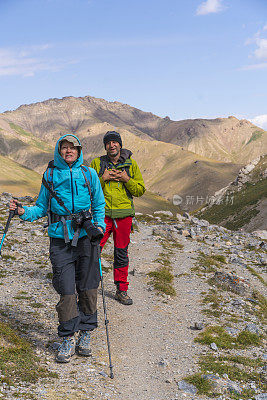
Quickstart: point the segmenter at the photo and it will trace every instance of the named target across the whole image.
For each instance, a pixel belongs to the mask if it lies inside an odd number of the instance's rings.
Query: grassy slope
[[[11,193],[16,196],[20,196],[27,195],[35,196],[39,191],[41,183],[41,176],[36,172],[26,168],[15,162],[6,157],[0,156],[0,168],[1,172],[0,185],[0,193],[5,191]]]
[[[235,230],[241,228],[246,224],[254,217],[260,212],[257,209],[257,205],[260,200],[267,196],[267,179],[263,180],[258,182],[254,185],[249,183],[245,184],[244,189],[239,192],[236,192],[233,196],[233,204],[231,204],[232,200],[227,204],[215,205],[202,213],[198,214],[198,217],[205,219],[212,223],[217,224],[221,224],[229,229]]]
[[[267,179],[262,179],[260,175],[267,165],[267,157],[265,155],[250,175],[252,180],[252,182],[244,184],[242,190],[233,192],[228,194],[229,198],[229,202],[224,201],[220,204],[216,204],[202,212],[197,213],[197,216],[205,219],[212,223],[220,224],[226,227],[226,228],[235,230],[241,228],[250,222],[255,217],[259,214],[259,206],[262,200],[267,197]]]
[[[174,206],[172,203],[157,195],[149,191],[146,191],[144,195],[142,197],[138,198],[134,198],[135,211],[140,212],[146,214],[151,214],[155,211],[162,210],[169,211],[173,212],[174,216],[177,212],[181,212],[181,211],[178,206]]]

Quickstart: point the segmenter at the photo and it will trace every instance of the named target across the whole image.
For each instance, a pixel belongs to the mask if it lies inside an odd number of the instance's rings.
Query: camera
[[[71,223],[71,225],[74,231],[75,231],[79,228],[84,228],[87,234],[87,235],[92,243],[97,242],[101,240],[103,236],[103,234],[92,222],[92,216],[90,212],[86,210],[82,210],[82,211],[78,213],[73,215]]]

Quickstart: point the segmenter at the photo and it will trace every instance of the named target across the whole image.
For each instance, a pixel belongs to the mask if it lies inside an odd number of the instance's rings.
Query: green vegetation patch
[[[14,260],[12,261],[16,260],[16,257],[9,254],[1,254],[1,258],[4,260],[8,261],[10,260]]]
[[[166,266],[170,267],[171,266],[171,262],[169,258],[169,254],[160,253],[160,254],[154,261],[158,263],[164,265],[162,266]]]
[[[221,311],[212,309],[203,309],[201,312],[206,315],[211,317],[220,318],[221,314],[222,315]]]
[[[171,261],[170,257],[174,254],[174,249],[179,248],[179,244],[174,240],[168,240],[164,238],[160,240],[163,250],[154,261],[162,265],[155,271],[148,272],[148,276],[152,279],[149,283],[153,284],[155,290],[166,295],[175,296],[176,292],[172,284],[174,277],[172,270]]]
[[[25,131],[24,129],[17,125],[13,123],[9,123],[10,128],[12,129],[19,134],[25,136],[29,136],[27,137],[33,136],[30,133]]]
[[[44,307],[44,304],[37,302],[33,302],[28,304],[33,308],[40,308]]]
[[[216,397],[220,396],[219,395],[219,393],[214,393],[212,384],[206,379],[202,376],[204,374],[200,373],[195,373],[197,374],[194,374],[185,378],[184,380],[189,383],[194,385],[197,389],[198,390],[198,394],[208,395],[208,396],[212,395]]]
[[[222,263],[226,263],[226,259],[225,256],[221,255],[214,254],[212,255],[207,255],[202,252],[199,252],[199,254],[197,258],[197,264],[196,266],[191,268],[191,270],[196,272],[203,273],[211,273],[217,271],[218,268],[220,268]]]
[[[34,383],[38,381],[39,378],[58,378],[57,374],[51,372],[46,369],[39,366],[40,360],[35,354],[31,344],[27,341],[19,336],[6,322],[0,322],[0,337],[1,341],[0,348],[0,364],[1,376],[0,381],[5,382],[10,385],[13,385],[21,381]]]
[[[259,291],[254,290],[252,295],[253,299],[255,299],[257,303],[257,306],[253,308],[254,314],[264,323],[266,322],[267,318],[267,300],[265,296],[258,292]]]
[[[267,283],[261,275],[253,268],[247,264],[246,265],[247,270],[249,270],[250,271],[252,275],[256,276],[266,287],[267,285]]]
[[[27,296],[23,294],[24,295],[19,295],[19,294],[15,296],[12,298],[20,300],[24,299],[27,300],[31,300],[32,298],[32,296]]]
[[[143,215],[136,215],[135,217],[138,222],[149,223],[147,224],[154,223],[155,223],[155,218],[152,216],[145,214],[141,214]]]
[[[20,135],[28,137],[30,140],[27,142],[29,143],[35,147],[41,150],[46,151],[52,151],[53,149],[53,147],[45,142],[40,140],[39,139],[34,137],[32,133],[25,131],[24,129],[17,125],[13,123],[9,123],[9,125],[14,131]]]
[[[264,361],[259,358],[254,358],[237,355],[217,355],[211,354],[204,355],[200,357],[199,362],[200,372],[186,377],[184,380],[194,385],[197,389],[199,394],[207,395],[208,397],[215,398],[219,396],[219,393],[216,393],[214,386],[211,381],[205,378],[205,374],[215,374],[223,379],[225,373],[231,381],[245,383],[253,382],[262,390],[264,390],[265,383],[264,378],[260,369],[265,365]],[[241,393],[233,392],[227,394],[232,399],[245,399],[254,398],[255,391],[251,389],[243,389]]]
[[[259,212],[256,208],[258,201],[266,197],[267,189],[267,180],[266,178],[254,183],[256,184],[248,183],[244,184],[242,190],[231,194],[230,197],[234,196],[232,201],[225,202],[222,204],[216,204],[197,214],[198,218],[206,219],[213,224],[221,224],[231,230],[237,230],[241,228],[246,224],[250,222],[252,218],[256,216]]]
[[[224,327],[218,326],[209,326],[195,338],[195,342],[208,345],[212,343],[216,344],[218,348],[226,349],[241,348],[245,348],[251,346],[260,346],[262,343],[262,339],[256,334],[252,333],[248,331],[243,331],[239,333],[237,337],[233,337],[225,331]]]
[[[259,131],[257,130],[253,132],[251,137],[249,141],[245,144],[247,145],[254,141],[255,141],[262,137],[262,136],[264,132],[263,131]]]
[[[202,302],[203,304],[207,304],[209,303],[211,308],[216,309],[220,308],[220,304],[223,300],[222,296],[217,293],[214,289],[210,289],[209,294],[208,294],[203,298]]]
[[[50,272],[46,274],[46,278],[50,280],[52,280],[53,276],[53,274],[54,273]]]
[[[0,278],[3,278],[7,276],[7,270],[0,268]]]
[[[171,284],[174,278],[174,277],[169,267],[165,266],[162,266],[155,271],[150,271],[148,275],[151,279],[152,277],[152,281],[154,288],[159,292],[167,294],[165,295],[175,296],[176,294],[175,290]]]
[[[265,364],[260,358],[255,358],[255,359],[242,356],[222,355],[224,356],[209,354],[201,357],[200,356],[199,365],[201,372],[187,377],[184,379],[188,382],[196,386],[199,394],[204,394],[210,397],[216,397],[219,395],[214,390],[212,383],[208,380],[204,378],[204,374],[218,374],[221,378],[225,374],[227,374],[230,380],[245,383],[253,381],[262,389],[264,385],[264,380],[262,374],[256,370],[260,368]],[[241,395],[237,393],[229,393],[228,395],[233,399],[246,399],[251,398],[255,394],[254,390],[248,389],[243,389]]]
[[[174,250],[182,250],[184,247],[184,245],[174,240],[163,240],[162,243],[162,247],[168,251],[169,253],[169,255],[174,254]]]
[[[213,316],[217,318],[218,318],[222,315],[221,304],[221,303],[223,300],[222,296],[217,293],[214,289],[210,289],[208,294],[202,299],[202,304],[209,305],[210,308],[206,309],[203,309],[202,312],[203,313],[209,316]]]

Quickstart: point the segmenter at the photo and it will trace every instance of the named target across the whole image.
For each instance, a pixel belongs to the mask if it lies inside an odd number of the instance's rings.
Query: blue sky
[[[0,0],[0,112],[15,108],[22,104],[27,104],[56,97],[90,95],[112,101],[119,101],[163,117],[167,115],[172,119],[225,117],[230,115],[250,119],[267,129],[267,0],[98,0]]]

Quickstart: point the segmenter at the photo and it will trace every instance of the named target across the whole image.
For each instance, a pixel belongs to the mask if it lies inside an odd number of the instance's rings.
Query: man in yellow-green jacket
[[[115,131],[108,131],[104,136],[103,140],[107,155],[96,158],[91,162],[91,167],[95,169],[98,174],[106,201],[105,214],[106,231],[100,245],[102,250],[111,233],[113,233],[114,249],[114,283],[118,287],[114,298],[123,304],[128,305],[134,304],[132,300],[127,293],[128,287],[128,270],[129,266],[128,249],[132,222],[132,218],[135,214],[133,202],[133,197],[139,197],[143,195],[145,191],[144,181],[138,166],[135,160],[131,158],[132,152],[122,148],[122,140],[120,134]]]

